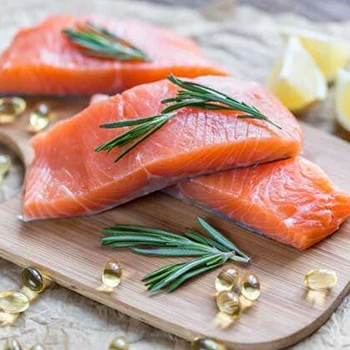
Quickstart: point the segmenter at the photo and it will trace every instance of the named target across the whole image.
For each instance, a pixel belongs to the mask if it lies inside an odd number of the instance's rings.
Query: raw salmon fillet
[[[324,172],[316,165],[301,157],[294,158],[242,169],[237,169],[216,174],[195,178],[172,187],[166,191],[173,196],[221,214],[235,221],[244,227],[300,249],[305,249],[315,244],[334,232],[350,215],[350,196],[336,188]]]
[[[45,133],[39,134],[32,139],[32,145],[35,151],[35,158],[26,175],[26,188],[23,206],[23,220],[66,217],[99,212],[168,186],[193,176],[290,157],[299,153],[302,145],[302,135],[300,127],[293,115],[271,94],[257,83],[240,81],[233,78],[212,76],[193,79],[197,83],[204,84],[256,107],[273,121],[281,125],[281,130],[262,120],[237,118],[238,112],[232,111],[215,111],[184,108],[178,111],[176,117],[115,164],[114,160],[121,150],[116,148],[109,153],[95,153],[94,148],[128,129],[100,129],[100,125],[106,122],[144,117],[159,114],[164,105],[159,102],[165,98],[175,96],[178,87],[166,80],[138,86],[112,97],[92,105],[74,117],[58,123]]]
[[[82,23],[89,19],[84,17],[78,18],[67,15],[57,15],[48,18],[39,25],[19,31],[10,46],[0,57],[0,93],[15,93],[49,95],[89,95],[95,93],[108,93],[113,94],[143,83],[158,81],[171,73],[175,75],[186,77],[194,77],[202,75],[227,75],[227,73],[208,60],[193,41],[182,37],[166,29],[158,27],[148,23],[131,20],[108,21],[96,18],[90,19],[95,23],[107,27],[114,33],[127,40],[141,49],[150,57],[151,62],[122,62],[117,60],[96,58],[84,56],[79,48],[72,43],[62,34],[62,30],[67,28],[74,29],[78,23]]]

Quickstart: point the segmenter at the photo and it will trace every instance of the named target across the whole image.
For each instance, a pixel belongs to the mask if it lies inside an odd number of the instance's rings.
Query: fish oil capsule
[[[239,296],[234,292],[230,291],[222,291],[217,295],[216,299],[217,305],[220,311],[230,315],[234,315],[235,316],[239,315],[241,309]]]
[[[10,313],[14,314],[24,312],[29,306],[29,300],[25,294],[15,291],[6,291],[0,294],[0,309],[8,313]]]
[[[260,287],[260,282],[257,276],[251,272],[247,272],[241,277],[239,285],[241,294],[247,299],[251,301],[256,301],[259,297],[261,292]]]
[[[11,168],[12,163],[10,155],[0,154],[0,181],[7,175]]]
[[[323,269],[315,269],[311,270],[306,274],[304,278],[304,282],[307,287],[308,288],[314,290],[324,290],[333,288],[336,285],[337,281],[337,276],[335,272],[331,270]]]
[[[18,116],[23,113],[26,108],[26,102],[22,98],[16,97],[2,97],[4,98],[0,98],[0,124],[9,124],[15,122]]]
[[[23,350],[22,346],[20,344],[16,339],[12,338],[8,339],[7,339],[4,345],[3,350]]]
[[[117,336],[111,343],[109,347],[109,350],[128,350],[129,348],[130,343],[126,337],[124,336]]]
[[[102,273],[102,281],[103,285],[109,288],[116,288],[119,284],[121,282],[122,270],[121,266],[117,260],[112,259],[112,260],[107,261],[105,265],[104,266]]]
[[[29,266],[29,267],[24,268],[22,272],[22,276],[23,284],[31,290],[37,292],[41,292],[44,288],[44,279],[41,273],[37,268]]]
[[[50,123],[50,107],[44,103],[40,103],[30,114],[29,119],[29,123],[27,127],[27,131],[33,133],[37,133],[45,129]]]
[[[29,350],[45,350],[45,347],[44,346],[40,344],[35,344],[37,345],[33,345]]]
[[[227,348],[226,346],[215,341],[211,339],[207,338],[196,338],[191,344],[191,350],[227,350]]]
[[[231,290],[236,287],[237,284],[239,279],[239,271],[233,268],[228,268],[223,270],[218,274],[218,275],[215,281],[215,287],[218,292]]]

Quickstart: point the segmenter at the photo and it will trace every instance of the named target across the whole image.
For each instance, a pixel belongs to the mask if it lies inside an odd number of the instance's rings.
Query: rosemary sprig
[[[72,42],[81,48],[83,53],[88,56],[103,58],[109,58],[125,61],[149,61],[148,56],[140,49],[136,47],[129,42],[112,33],[105,28],[96,25],[90,22],[86,22],[79,25],[78,30],[68,29],[64,29],[63,32],[66,37]]]
[[[122,147],[128,145],[118,156],[115,160],[116,163],[125,155],[133,149],[139,144],[147,138],[154,133],[164,125],[171,119],[173,118],[174,114],[161,114],[156,116],[145,118],[129,120],[104,124],[100,127],[107,128],[119,128],[129,126],[136,126],[124,134],[123,134],[101,145],[95,149],[96,152],[105,151],[109,152],[115,147],[121,148]]]
[[[157,292],[164,288],[168,292],[172,292],[189,279],[222,265],[228,260],[244,263],[250,262],[250,257],[209,224],[202,218],[198,216],[197,220],[210,237],[207,237],[198,232],[193,230],[189,230],[185,232],[185,236],[163,230],[146,227],[120,224],[102,230],[107,236],[102,238],[102,245],[118,248],[131,248],[134,253],[145,255],[163,257],[197,257],[196,259],[186,262],[169,264],[144,276],[143,280],[150,292]]]
[[[167,123],[176,116],[175,111],[187,107],[211,110],[230,110],[244,112],[237,118],[248,118],[262,120],[271,124],[281,130],[281,127],[259,111],[256,107],[248,105],[242,101],[239,101],[221,92],[207,86],[193,82],[183,80],[172,75],[169,75],[168,80],[181,88],[175,97],[165,99],[160,102],[163,104],[168,104],[159,115],[143,118],[117,122],[111,122],[100,125],[101,127],[110,129],[134,126],[131,129],[96,148],[96,152],[106,151],[109,152],[116,147],[120,148],[129,145],[124,151],[119,154],[115,161],[117,162],[139,144]]]

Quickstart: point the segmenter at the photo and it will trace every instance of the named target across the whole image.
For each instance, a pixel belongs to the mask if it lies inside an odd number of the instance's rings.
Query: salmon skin
[[[205,110],[186,108],[180,109],[172,120],[126,155],[116,164],[114,160],[122,150],[114,149],[109,153],[93,151],[96,147],[128,129],[100,129],[100,125],[106,122],[140,118],[159,114],[164,107],[161,103],[163,99],[175,96],[178,88],[167,80],[138,86],[115,96],[93,104],[74,117],[60,122],[47,131],[34,137],[31,142],[35,152],[35,157],[26,175],[26,187],[23,205],[23,219],[27,221],[36,219],[57,218],[100,212],[193,176],[285,158],[296,155],[300,152],[302,144],[302,132],[295,118],[276,98],[257,83],[246,82],[227,77],[206,76],[190,80],[218,90],[257,108],[283,129],[279,129],[268,123],[260,120],[236,117],[241,113],[232,111]]]
[[[48,18],[36,26],[20,30],[9,47],[0,57],[0,94],[14,93],[42,95],[90,95],[96,93],[102,93],[113,94],[143,83],[158,81],[170,74],[186,77],[194,77],[204,75],[227,75],[227,72],[221,69],[207,59],[196,44],[191,40],[180,36],[166,29],[148,23],[131,20],[110,21],[103,19],[82,17],[78,18],[68,15],[57,15]],[[106,27],[112,32],[127,40],[145,52],[150,58],[150,62],[139,62],[123,61],[84,56],[81,50],[64,36],[62,29],[74,29],[80,24],[88,20]]]
[[[336,231],[339,227],[350,215],[350,196],[336,188],[324,172],[316,165],[301,157],[284,160],[249,168],[238,169],[192,179],[167,189],[166,192],[189,203],[197,205],[223,215],[244,227],[300,249],[305,249],[310,247]]]

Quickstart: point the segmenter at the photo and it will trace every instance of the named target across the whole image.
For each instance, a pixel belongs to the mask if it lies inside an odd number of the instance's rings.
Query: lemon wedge
[[[350,132],[350,73],[342,69],[338,69],[336,77],[335,96],[335,100],[336,116],[339,123],[343,128]]]
[[[327,95],[327,86],[326,79],[309,53],[304,48],[297,37],[290,37],[283,55],[277,61],[266,83],[267,87],[281,100],[284,105],[292,111],[297,112],[307,108],[315,102],[320,101],[325,99]]]
[[[326,78],[329,82],[334,80],[337,69],[345,67],[350,62],[350,43],[342,39],[313,32],[308,30],[290,29],[285,28],[281,30],[281,34],[286,38],[293,36],[299,39],[304,47],[311,55]]]

